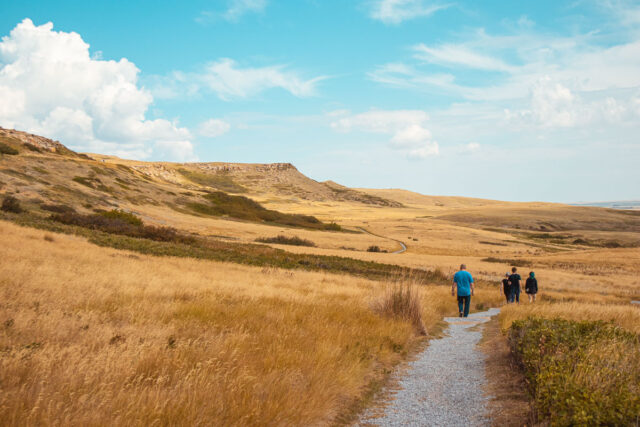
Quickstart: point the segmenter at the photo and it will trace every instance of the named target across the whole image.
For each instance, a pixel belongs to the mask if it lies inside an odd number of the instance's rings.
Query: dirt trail
[[[373,236],[382,238],[394,241],[400,244],[401,245],[401,249],[390,253],[396,254],[400,254],[406,251],[407,247],[404,242],[403,242],[399,240],[380,235],[372,233],[364,228],[360,227],[356,227],[356,229]]]
[[[483,324],[499,312],[498,308],[482,312],[470,314],[468,318],[444,318],[449,325],[444,337],[430,342],[426,350],[415,360],[410,362],[408,370],[403,373],[398,385],[398,390],[393,392],[389,401],[381,408],[369,409],[356,425],[365,426],[479,426],[490,425],[487,407],[489,397],[484,394],[486,382],[484,363],[485,356],[476,346],[482,336],[481,328],[474,327]]]

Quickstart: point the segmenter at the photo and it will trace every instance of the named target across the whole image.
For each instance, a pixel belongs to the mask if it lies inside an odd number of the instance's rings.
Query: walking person
[[[469,312],[471,296],[474,295],[474,280],[471,274],[466,271],[466,265],[461,263],[460,270],[454,276],[454,278],[451,290],[453,296],[457,292],[457,296],[459,312],[459,317],[468,317]]]
[[[512,273],[509,277],[509,281],[511,289],[511,295],[510,302],[515,302],[519,304],[519,298],[521,291],[520,281],[522,280],[520,275],[517,272],[517,268],[513,266]]]
[[[538,291],[538,285],[536,277],[535,279],[535,274],[534,272],[530,272],[525,284],[525,291],[527,294],[529,298],[529,302],[531,303],[536,301],[536,295]]]
[[[509,282],[509,278],[510,274],[506,272],[505,277],[502,281],[503,288],[502,289],[507,303],[511,302],[510,301],[511,295],[511,287]]]

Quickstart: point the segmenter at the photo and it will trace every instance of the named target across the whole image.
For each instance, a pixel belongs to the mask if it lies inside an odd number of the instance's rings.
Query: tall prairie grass
[[[156,257],[94,246],[81,237],[44,232],[0,221],[0,420],[7,425],[61,424],[68,425],[124,424],[128,425],[173,424],[235,425],[324,425],[339,421],[366,393],[372,383],[380,380],[422,340],[411,318],[382,316],[370,307],[370,301],[385,296],[384,283],[351,276],[264,268],[184,258]],[[455,312],[455,303],[446,286],[423,286],[420,290],[421,318],[426,329],[435,328],[443,316]]]

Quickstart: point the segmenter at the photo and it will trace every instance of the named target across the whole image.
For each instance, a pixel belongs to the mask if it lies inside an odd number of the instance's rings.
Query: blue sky
[[[264,162],[290,162],[316,180],[330,179],[352,187],[403,188],[429,194],[473,196],[507,200],[582,201],[640,199],[640,3],[606,0],[579,1],[439,2],[427,0],[316,0],[124,1],[0,1],[0,125],[54,137],[74,149],[148,160]]]

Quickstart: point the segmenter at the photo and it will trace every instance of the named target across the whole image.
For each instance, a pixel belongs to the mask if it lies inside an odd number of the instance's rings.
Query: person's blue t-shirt
[[[457,296],[471,296],[471,284],[474,280],[471,274],[464,270],[462,270],[457,272],[454,276],[454,281],[457,286]]]

